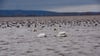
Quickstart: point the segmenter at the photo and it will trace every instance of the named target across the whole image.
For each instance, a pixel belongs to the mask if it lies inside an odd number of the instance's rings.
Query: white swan
[[[46,34],[45,33],[41,33],[36,36],[38,37],[46,37]]]
[[[67,37],[67,33],[64,31],[60,32],[56,35],[59,37]]]

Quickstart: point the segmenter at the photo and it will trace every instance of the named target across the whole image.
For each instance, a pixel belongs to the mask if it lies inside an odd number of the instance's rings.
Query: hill
[[[3,16],[71,16],[84,15],[100,15],[100,12],[67,12],[63,13],[57,12],[48,11],[36,10],[0,10],[0,14],[1,18]]]

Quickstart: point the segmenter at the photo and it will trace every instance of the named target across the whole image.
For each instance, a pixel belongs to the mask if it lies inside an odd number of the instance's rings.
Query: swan
[[[46,37],[46,34],[45,33],[41,33],[36,36],[38,37]]]
[[[67,33],[64,31],[60,32],[56,35],[59,37],[67,37]]]

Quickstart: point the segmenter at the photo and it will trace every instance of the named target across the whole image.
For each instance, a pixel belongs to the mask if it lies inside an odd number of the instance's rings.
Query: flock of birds
[[[71,20],[67,21],[69,20],[64,20],[60,21],[59,19],[59,21],[55,20],[51,20],[50,22],[50,20],[47,22],[46,23],[44,19],[44,22],[33,21],[31,20],[25,20],[27,21],[24,20],[20,21],[22,20],[16,21],[1,21],[0,24],[0,28],[4,28],[2,29],[10,27],[9,28],[15,27],[17,28],[24,27],[31,27],[35,28],[39,26],[39,27],[44,28],[46,26],[50,27],[49,26],[51,27],[57,24],[58,25],[60,25],[57,27],[61,27],[63,25],[68,26],[66,25],[75,26],[82,26],[86,27],[86,26],[90,27],[90,26],[94,27],[99,26],[100,22],[99,20],[93,19],[84,19],[80,20]],[[59,32],[57,36],[60,37],[66,37],[67,35],[65,31],[61,31],[63,32]],[[41,33],[36,37],[47,37],[46,33]],[[54,30],[56,30],[55,28]],[[34,31],[36,31],[35,29]]]
[[[41,23],[39,24],[38,22],[38,24],[31,21],[23,21],[19,22],[13,21],[4,21],[0,22],[0,28],[4,28],[2,29],[15,27],[18,28],[26,26],[24,27],[28,26],[26,27],[31,27],[33,25],[35,26],[32,28],[37,27],[37,25],[41,26],[43,29],[45,26],[41,25],[45,23]],[[64,31],[59,32],[56,36],[59,37],[67,37],[67,33]],[[36,36],[38,37],[47,37],[47,34],[45,33],[41,33]],[[49,26],[52,26],[56,23],[52,24],[49,24]],[[33,30],[35,32],[38,30]],[[61,27],[60,25],[59,27]],[[55,28],[54,30],[56,30]]]
[[[20,21],[22,20],[16,21],[0,21],[0,28],[9,28],[7,27],[11,28],[14,27],[19,28],[24,26],[25,27],[39,27],[37,26],[44,28],[45,26],[50,27],[54,26],[55,25],[59,25],[60,28],[62,24],[63,25],[68,26],[66,25],[74,26],[78,26],[91,27],[91,26],[94,27],[99,26],[100,22],[100,20],[94,19],[87,19],[73,20],[68,20],[64,19],[66,20],[57,20],[59,21],[55,20],[50,20],[46,22],[45,23],[45,19],[44,22],[39,21],[41,22],[39,22],[34,20],[25,20],[27,21],[24,20]]]

